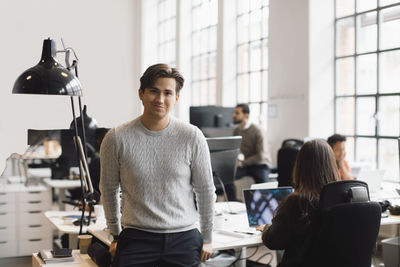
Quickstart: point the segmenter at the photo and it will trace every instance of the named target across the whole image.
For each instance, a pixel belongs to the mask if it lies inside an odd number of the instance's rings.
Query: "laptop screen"
[[[250,227],[254,227],[265,224],[271,224],[272,219],[274,215],[274,212],[280,202],[288,195],[293,192],[293,187],[279,187],[281,188],[267,189],[243,189],[244,198],[249,225]]]

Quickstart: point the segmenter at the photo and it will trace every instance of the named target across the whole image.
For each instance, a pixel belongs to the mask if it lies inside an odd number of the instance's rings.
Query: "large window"
[[[192,20],[192,29],[191,33],[192,45],[192,54],[191,58],[192,72],[192,106],[209,105],[216,105],[217,97],[216,79],[217,65],[217,34],[218,12],[218,0],[192,0],[191,16]]]
[[[400,1],[386,0],[335,0],[335,7],[336,16],[335,21],[335,132],[348,136],[348,156],[349,160],[368,162],[373,168],[386,169],[386,179],[399,178],[399,151],[397,139],[400,133]]]
[[[166,63],[172,66],[176,66],[176,4],[176,0],[158,0],[157,7],[158,18],[157,25],[157,34],[158,38],[157,43],[157,54],[159,62]]]
[[[236,70],[237,88],[237,101],[241,103],[248,103],[250,107],[250,111],[251,120],[266,127],[267,119],[268,78],[268,14],[269,16],[268,0],[263,1],[259,0],[247,1],[237,0],[237,15],[236,19],[237,39],[237,66]]]

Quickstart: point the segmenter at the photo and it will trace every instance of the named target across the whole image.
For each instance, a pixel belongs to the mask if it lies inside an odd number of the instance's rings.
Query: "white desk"
[[[65,191],[66,189],[79,188],[81,184],[80,185],[80,180],[76,180],[56,179],[46,178],[42,180],[46,185],[59,191],[58,194],[58,204],[60,208],[60,210],[65,210],[65,204],[61,201],[65,200]]]
[[[76,248],[77,242],[77,237],[79,233],[79,227],[72,224],[73,219],[65,217],[67,216],[78,216],[80,219],[81,211],[47,211],[44,215],[59,232],[69,234],[69,248]],[[106,226],[106,222],[104,217],[96,218],[96,224],[90,224],[89,228],[97,231],[104,230]],[[88,226],[83,226],[82,233],[86,233],[88,230]],[[85,216],[87,216],[89,212],[85,212]]]
[[[46,264],[41,260],[37,253],[33,253],[32,256],[32,267],[51,266],[73,267],[94,267],[99,266],[94,262],[93,262],[88,254],[81,254],[80,255],[79,250],[73,250],[72,254],[74,258],[74,262],[65,262]]]

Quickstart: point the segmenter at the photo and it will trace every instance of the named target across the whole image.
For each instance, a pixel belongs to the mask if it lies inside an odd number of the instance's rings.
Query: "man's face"
[[[245,113],[244,115],[242,108],[240,107],[236,107],[233,113],[233,120],[235,124],[239,124],[242,123],[243,119],[245,119],[246,115]]]
[[[144,114],[149,115],[155,118],[162,119],[169,114],[170,110],[174,107],[179,98],[179,94],[176,94],[176,83],[175,79],[171,78],[158,78],[152,87],[146,88],[143,93],[140,89],[139,92],[139,96],[144,106]]]
[[[345,147],[345,143],[344,141],[342,142],[336,142],[332,148],[335,156],[335,159],[338,161],[343,161],[346,155]]]

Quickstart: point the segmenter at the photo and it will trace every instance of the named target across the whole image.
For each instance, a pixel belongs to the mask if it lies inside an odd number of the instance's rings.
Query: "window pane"
[[[238,14],[240,14],[247,13],[249,10],[249,5],[250,1],[237,0],[238,10]]]
[[[262,101],[267,101],[268,99],[268,72],[264,71],[262,73],[261,71],[262,79]]]
[[[355,44],[354,35],[354,20],[351,16],[351,18],[343,19],[338,21],[337,24],[337,35],[336,52],[337,56],[341,56],[354,54],[354,48]]]
[[[400,1],[396,0],[379,0],[379,5],[381,6],[385,6],[391,4],[397,3]]]
[[[216,57],[216,53],[214,53],[210,54],[210,58],[209,56],[210,62],[209,77],[216,78],[217,74],[216,71],[216,67],[217,61],[216,63],[217,58]]]
[[[202,57],[201,55],[201,72],[200,79],[205,80],[209,77],[209,62],[208,57],[207,55],[203,55]],[[206,88],[201,88],[204,90],[206,90]]]
[[[238,17],[237,22],[237,35],[238,42],[239,44],[243,43],[247,41],[249,37],[249,18],[248,14],[245,14]]]
[[[374,117],[375,111],[375,98],[373,97],[362,97],[357,99],[357,134],[360,135],[375,135],[375,121]]]
[[[352,14],[354,13],[354,9],[355,3],[354,5],[354,0],[336,0],[336,16],[339,17],[340,17]]]
[[[209,98],[207,103],[205,104],[210,105],[216,105],[217,94],[216,89],[216,81],[215,79],[211,79],[208,84],[209,92]]]
[[[250,73],[250,101],[252,102],[256,102],[261,100],[261,76],[260,72]]]
[[[209,44],[209,50],[213,51],[217,50],[217,27],[211,27],[209,30],[208,34]]]
[[[262,36],[264,37],[268,36],[268,28],[269,22],[268,24],[269,18],[269,9],[268,7],[264,7],[262,10]]]
[[[238,72],[240,73],[247,72],[249,71],[248,62],[249,59],[248,56],[249,51],[248,50],[249,47],[248,44],[243,44],[238,47]]]
[[[249,118],[249,120],[255,122],[256,124],[260,124],[261,114],[260,104],[250,104],[249,107],[250,111],[251,110]]]
[[[208,105],[209,93],[208,81],[206,79],[205,81],[201,81],[200,84],[199,91],[203,93],[200,94],[200,105]]]
[[[377,58],[376,54],[370,54],[366,55],[357,57],[357,94],[375,94],[377,90]]]
[[[197,81],[201,79],[201,68],[200,57],[194,57],[192,61],[192,79],[193,81]]]
[[[262,42],[262,69],[264,70],[268,70],[268,39],[264,39]]]
[[[200,53],[201,39],[201,33],[199,32],[194,32],[192,35],[192,55],[199,55]]]
[[[348,97],[344,98],[338,98],[336,101],[336,108],[337,128],[337,132],[346,135],[353,135],[354,133],[354,102],[354,98],[352,97]]]
[[[267,115],[268,108],[268,104],[266,103],[262,103],[261,106],[261,114],[260,123],[261,127],[264,127],[262,128],[267,129],[268,113]]]
[[[261,22],[262,24],[261,17],[261,10],[255,10],[250,13],[250,40],[256,40],[261,38]]]
[[[249,99],[248,100],[249,92],[249,83],[248,74],[238,75],[238,102],[243,103],[247,103]]]
[[[386,170],[385,175],[385,179],[399,181],[399,159],[398,142],[397,140],[385,139],[380,139],[379,142],[379,169],[381,169]]]
[[[377,16],[377,12],[370,12],[357,16],[357,52],[360,53],[366,52],[375,51],[377,47],[377,21],[376,23]]]
[[[355,161],[354,148],[354,138],[350,137],[347,137],[346,140],[346,160],[349,162]]]
[[[261,59],[262,61],[261,52],[261,42],[259,41],[257,41],[250,44],[251,49],[250,54],[250,71],[259,71],[261,68]]]
[[[355,58],[351,57],[350,58],[346,58],[337,60],[336,67],[336,77],[337,75],[336,82],[336,86],[337,86],[336,90],[337,95],[349,95],[354,94],[354,59]]]
[[[388,136],[400,136],[400,128],[399,124],[400,120],[400,96],[389,96],[385,97],[379,97],[379,135]]]
[[[400,92],[400,51],[393,51],[380,54],[380,80],[379,78],[380,84],[380,93]]]
[[[362,12],[367,10],[374,9],[376,8],[377,2],[376,0],[357,0],[357,12]]]
[[[357,138],[356,141],[357,152],[356,153],[356,160],[361,162],[365,162],[369,164],[373,170],[374,169],[376,168],[376,139],[374,138]]]
[[[200,83],[198,82],[192,82],[192,86],[191,90],[192,94],[192,100],[191,102],[193,106],[199,106],[201,102],[201,96],[202,94],[200,88]]]
[[[400,46],[400,35],[398,34],[400,31],[400,8],[398,5],[397,7],[389,8],[382,10],[381,15],[382,19],[380,37],[381,38],[380,43],[381,49],[385,49],[392,48]]]

